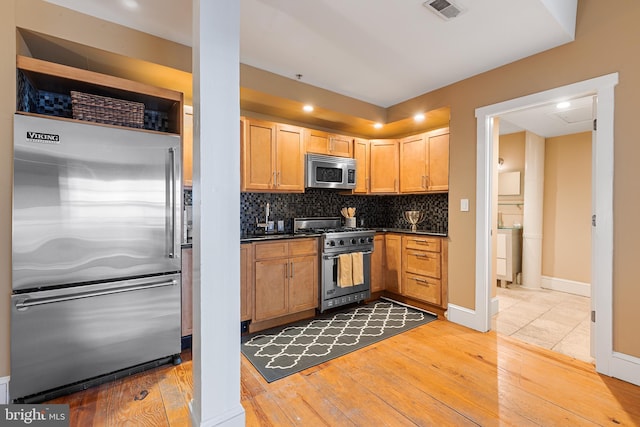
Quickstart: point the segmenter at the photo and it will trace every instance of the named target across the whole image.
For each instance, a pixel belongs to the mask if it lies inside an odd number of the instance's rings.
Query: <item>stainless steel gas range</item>
[[[320,299],[319,303],[320,313],[333,308],[356,302],[360,302],[370,297],[370,282],[371,260],[375,230],[360,228],[346,228],[341,226],[341,221],[339,217],[320,217],[318,218],[294,218],[294,234],[319,234],[321,247],[320,266]],[[351,276],[354,280],[350,283],[340,283],[339,276],[345,272],[354,271],[359,271],[361,266],[361,275],[356,273]],[[344,266],[345,261],[351,262],[343,255],[351,255],[353,264]]]

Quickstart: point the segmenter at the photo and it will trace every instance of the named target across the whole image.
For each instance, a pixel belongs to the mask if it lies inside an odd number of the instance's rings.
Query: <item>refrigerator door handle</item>
[[[176,205],[175,164],[175,148],[169,148],[169,157],[170,161],[169,168],[169,178],[170,182],[169,189],[170,194],[169,198],[170,218],[170,249],[168,254],[169,258],[176,258],[176,211]]]
[[[115,288],[91,291],[87,292],[80,292],[73,294],[67,294],[59,296],[55,296],[39,298],[33,298],[17,299],[15,305],[15,306],[18,311],[22,311],[26,310],[30,307],[48,304],[74,300],[121,293],[177,285],[177,280],[171,280],[167,281],[126,286]]]

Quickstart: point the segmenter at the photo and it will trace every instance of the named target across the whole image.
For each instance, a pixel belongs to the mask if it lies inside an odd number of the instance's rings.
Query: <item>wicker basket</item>
[[[73,118],[75,119],[93,122],[137,128],[142,128],[144,125],[144,115],[145,107],[143,103],[128,101],[74,91],[71,91],[72,110]]]

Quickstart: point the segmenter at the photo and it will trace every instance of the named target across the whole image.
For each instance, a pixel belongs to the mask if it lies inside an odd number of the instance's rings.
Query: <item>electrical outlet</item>
[[[469,199],[461,199],[460,202],[460,210],[463,212],[468,212],[469,210]]]

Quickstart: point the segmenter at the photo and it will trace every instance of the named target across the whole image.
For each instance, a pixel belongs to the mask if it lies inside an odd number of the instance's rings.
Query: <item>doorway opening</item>
[[[494,192],[493,197],[494,221],[492,267],[496,273],[492,291],[492,316],[491,329],[501,334],[588,362],[593,362],[590,345],[591,335],[591,202],[592,133],[595,101],[593,95],[557,104],[550,104],[501,115],[493,121],[499,137],[494,140],[494,158],[499,160],[493,162]]]
[[[597,323],[593,324],[594,357],[597,371],[610,376],[613,358],[612,301],[613,235],[613,147],[614,88],[618,81],[618,73],[608,75],[476,109],[477,124],[476,215],[476,289],[475,312],[464,313],[463,324],[481,331],[489,331],[491,323],[491,296],[493,270],[491,266],[493,213],[493,181],[494,119],[502,115],[527,108],[590,96],[597,96],[598,102],[596,112],[597,131],[592,143],[592,213],[598,227],[592,227],[591,236],[592,248],[591,261],[592,306],[597,315]]]

